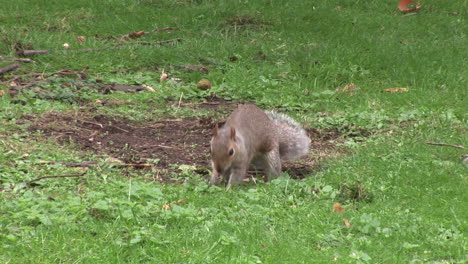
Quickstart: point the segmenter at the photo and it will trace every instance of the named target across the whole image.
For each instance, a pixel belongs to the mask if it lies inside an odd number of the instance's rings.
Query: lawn
[[[109,0],[105,1],[15,0],[0,4],[0,69],[18,63],[18,68],[0,74],[0,263],[467,263],[467,161],[462,158],[468,146],[468,45],[467,0],[421,1],[421,9],[404,14],[397,9],[398,1],[318,1]],[[286,165],[281,177],[265,184],[260,174],[251,173],[245,184],[227,190],[222,186],[210,186],[206,182],[210,174],[209,142],[214,124],[226,118],[236,105],[246,102],[285,113],[304,125],[313,141],[307,158]],[[213,86],[207,90],[197,89],[197,81],[209,79]],[[48,52],[27,57],[29,50]]]

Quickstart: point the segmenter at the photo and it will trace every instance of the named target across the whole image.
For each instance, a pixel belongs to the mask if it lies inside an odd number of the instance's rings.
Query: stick
[[[163,145],[151,145],[149,146],[144,146],[147,148],[158,147],[162,148],[173,149],[174,147],[167,146]]]
[[[47,162],[47,161],[43,161],[36,164],[41,165],[46,165],[61,164],[65,166],[72,167],[87,167],[92,166],[97,164],[97,162],[93,161],[85,161],[76,163],[72,162],[51,161]]]
[[[180,30],[179,28],[171,27],[165,27],[167,28],[163,28],[159,29],[157,28],[152,31],[157,32],[172,30]]]
[[[41,54],[46,54],[50,52],[47,50],[19,50],[21,51],[17,51],[16,54],[20,56],[31,56]]]
[[[21,67],[17,64],[15,64],[2,68],[0,68],[0,74],[2,74],[6,72],[11,71],[15,69]]]
[[[456,145],[444,143],[438,143],[430,142],[426,142],[426,144],[440,146],[448,146],[461,149],[464,149],[464,146],[460,145]]]
[[[15,58],[10,60],[14,61],[28,63],[29,63],[33,62],[33,60],[26,58]]]
[[[128,42],[118,43],[118,45],[137,44],[144,45],[161,45],[170,43],[175,42],[179,42],[184,40],[186,40],[182,38],[178,38],[176,39],[168,40],[157,42],[152,42],[138,41],[134,41]]]
[[[153,167],[153,164],[143,163],[131,163],[129,164],[116,164],[112,166],[114,167],[118,167],[116,168],[123,167],[131,167],[140,168],[149,167]]]
[[[0,60],[13,61],[20,62],[29,63],[33,61],[31,59],[23,58],[5,58],[2,56],[0,56]]]
[[[119,127],[113,126],[113,128],[117,128],[116,129],[126,133],[129,133],[129,131],[121,128]]]
[[[33,182],[34,182],[45,179],[60,178],[80,177],[81,177],[86,174],[86,171],[80,174],[71,174],[67,175],[51,176],[46,176],[34,179],[25,183],[28,185],[32,183]]]

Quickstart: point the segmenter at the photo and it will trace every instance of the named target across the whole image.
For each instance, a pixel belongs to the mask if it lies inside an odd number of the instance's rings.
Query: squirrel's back
[[[244,105],[240,105],[229,117],[226,121],[225,127],[235,127],[247,142],[245,142],[247,146],[255,146],[261,149],[256,149],[256,151],[265,152],[270,151],[274,144],[279,144],[279,150],[281,159],[286,161],[296,159],[306,155],[309,151],[311,141],[303,127],[298,123],[287,115],[271,111],[265,111],[254,105],[248,104]]]
[[[271,150],[278,137],[277,130],[271,120],[263,110],[252,104],[248,104],[244,105],[240,105],[229,117],[224,125],[225,128],[234,127],[242,137],[247,148],[251,148],[251,151],[266,152]]]
[[[283,114],[270,111],[265,111],[266,115],[273,121],[274,125],[277,129],[278,136],[279,140],[279,147],[280,155],[282,160],[292,160],[306,155],[309,151],[311,141],[303,127],[298,123],[288,116]]]

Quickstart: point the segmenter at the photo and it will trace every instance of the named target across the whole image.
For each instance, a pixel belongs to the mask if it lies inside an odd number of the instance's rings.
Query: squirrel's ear
[[[236,139],[236,131],[234,127],[231,127],[230,132],[231,132],[230,136],[231,140],[235,141]]]
[[[218,134],[218,123],[216,123],[213,130],[213,137],[216,137]]]

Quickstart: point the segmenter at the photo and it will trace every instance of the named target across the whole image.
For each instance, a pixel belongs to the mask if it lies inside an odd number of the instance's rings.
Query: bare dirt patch
[[[209,170],[202,170],[210,167],[209,144],[213,126],[216,121],[209,117],[196,119],[171,119],[148,123],[143,123],[119,118],[88,113],[50,113],[34,120],[30,131],[40,130],[44,136],[54,139],[62,144],[72,144],[80,149],[115,158],[127,163],[146,163],[150,159],[159,161],[152,167],[164,172],[178,172],[178,167],[173,165],[191,165],[201,169],[200,173],[207,174]],[[314,129],[308,129],[308,133],[312,140],[311,151],[308,156],[298,161],[285,163],[282,168],[295,178],[301,178],[319,168],[319,161],[338,152],[334,141],[340,136],[333,132],[324,132]]]

